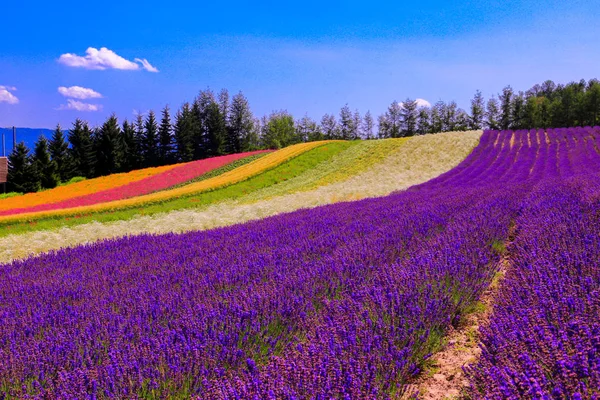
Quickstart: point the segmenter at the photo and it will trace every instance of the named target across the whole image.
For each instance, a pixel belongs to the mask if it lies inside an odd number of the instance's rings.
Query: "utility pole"
[[[16,148],[16,128],[17,127],[13,126],[13,149]]]

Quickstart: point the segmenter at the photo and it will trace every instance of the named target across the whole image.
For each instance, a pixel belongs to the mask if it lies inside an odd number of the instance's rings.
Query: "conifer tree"
[[[385,138],[396,138],[400,137],[401,133],[402,121],[401,112],[401,108],[398,102],[395,99],[388,108],[385,114],[379,120],[379,136]]]
[[[323,135],[317,123],[313,120],[307,115],[302,118],[296,122],[296,135],[300,141],[309,141],[307,142],[323,140]]]
[[[221,109],[223,105],[219,106],[216,102],[214,93],[209,88],[200,92],[191,107],[191,118],[190,122],[193,133],[194,153],[194,159],[201,159],[207,157],[209,154],[210,140],[208,129],[209,108],[210,108],[212,104],[217,104],[217,109],[222,116]]]
[[[215,102],[213,102],[207,107],[206,128],[208,143],[208,155],[212,157],[225,154],[226,148],[227,133],[225,120],[223,114],[221,113],[219,105]]]
[[[158,127],[155,115],[153,111],[149,111],[148,115],[144,123],[144,135],[142,145],[142,150],[144,158],[144,167],[154,167],[159,165],[158,131]]]
[[[353,133],[355,132],[353,115],[347,103],[342,107],[340,111],[339,126],[340,139],[349,140],[353,139]]]
[[[507,85],[503,90],[500,96],[500,112],[501,112],[499,121],[500,129],[505,130],[510,129],[512,121],[511,122],[512,112],[512,103],[513,91],[511,87]]]
[[[340,138],[339,130],[335,116],[329,114],[325,114],[321,120],[321,131],[323,134],[325,139],[328,140],[336,139]]]
[[[500,128],[500,113],[497,99],[493,96],[487,101],[486,112],[486,125],[488,129],[492,129],[496,130]]]
[[[353,117],[353,129],[351,133],[351,139],[354,140],[358,140],[362,138],[361,133],[361,129],[362,119],[359,111],[355,110]]]
[[[250,144],[254,139],[250,137],[254,131],[254,120],[248,101],[241,91],[233,97],[228,114],[228,127],[227,131],[228,135],[227,145],[229,153],[238,153],[241,151],[248,151]]]
[[[71,144],[70,152],[73,163],[73,176],[79,176],[89,178],[94,177],[95,162],[96,164],[92,137],[92,133],[87,123],[77,118],[69,132],[69,141]]]
[[[57,126],[49,143],[49,151],[52,160],[56,165],[58,175],[61,182],[66,182],[72,178],[73,168],[71,157],[68,144],[59,124]]]
[[[453,131],[457,130],[458,118],[460,111],[457,106],[456,102],[452,101],[443,105],[442,110],[442,131],[445,132]]]
[[[430,117],[428,108],[422,106],[419,110],[418,115],[417,132],[419,135],[423,135],[429,133],[431,128],[430,125]]]
[[[380,139],[385,139],[390,137],[389,134],[390,130],[389,130],[385,114],[383,114],[378,116],[378,132],[377,137]]]
[[[471,102],[470,129],[477,130],[482,129],[485,115],[485,108],[484,99],[482,93],[478,90],[477,90]]]
[[[374,121],[372,115],[368,109],[363,119],[362,125],[361,136],[364,139],[369,140],[375,138],[373,137]]]
[[[177,113],[175,119],[174,130],[174,134],[177,150],[176,157],[178,161],[186,162],[194,160],[194,144],[193,115],[189,103],[185,103]]]
[[[438,133],[444,131],[443,114],[446,107],[444,102],[440,100],[435,103],[432,108],[430,114],[430,128],[429,133]]]
[[[24,142],[19,142],[8,156],[8,190],[12,192],[26,193],[39,191],[40,187],[40,184],[35,167],[29,154],[29,150]]]
[[[138,169],[143,168],[146,164],[144,153],[144,142],[145,138],[144,125],[144,119],[142,114],[138,113],[136,117],[135,128],[134,143],[135,141],[135,165],[134,169]]]
[[[525,115],[525,99],[523,94],[524,93],[520,92],[513,97],[513,103],[511,109],[511,129],[519,129],[528,128],[524,125]]]
[[[404,137],[414,136],[417,131],[418,113],[417,108],[418,106],[416,100],[412,100],[408,98],[402,103],[401,111],[402,127],[402,131],[401,135]]]
[[[97,159],[96,174],[101,176],[111,174],[120,171],[122,162],[124,157],[123,151],[121,145],[121,130],[116,116],[114,113],[106,120],[97,132],[96,147],[96,155]]]
[[[121,170],[127,172],[136,169],[139,164],[139,150],[137,146],[135,125],[125,120],[123,123],[121,137],[121,147],[123,154]]]
[[[173,141],[173,137],[169,107],[166,105],[162,111],[162,115],[161,122],[158,133],[159,139],[159,165],[164,165],[169,164],[173,162],[173,154],[174,150]]]
[[[56,187],[60,180],[60,178],[57,172],[57,164],[51,159],[48,147],[48,141],[42,134],[38,139],[35,144],[33,158],[32,160],[37,176],[36,180],[39,180],[39,184],[42,189],[48,189]]]
[[[227,124],[228,120],[229,121],[230,101],[229,94],[228,90],[224,88],[219,92],[218,97],[219,110]]]

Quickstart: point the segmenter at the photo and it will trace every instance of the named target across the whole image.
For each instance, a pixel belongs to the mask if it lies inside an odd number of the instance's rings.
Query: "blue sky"
[[[409,98],[456,100],[464,109],[477,88],[487,97],[509,84],[521,91],[548,78],[559,82],[600,77],[600,29],[593,24],[600,13],[600,3],[591,1],[471,1],[383,2],[325,1],[279,2],[121,1],[106,0],[102,2],[3,0],[0,9],[3,19],[0,37],[0,126],[54,127],[58,122],[67,128],[77,116],[98,125],[113,111],[122,119],[134,117],[134,111],[160,110],[166,103],[175,109],[205,88],[228,88],[232,94],[243,90],[257,116],[285,108],[299,118],[306,113],[317,120],[325,113],[337,113],[346,102],[353,108],[379,115],[394,100]],[[90,48],[106,48],[125,61],[128,69],[89,69],[75,66]],[[87,96],[73,87],[91,89],[102,97],[82,99]],[[149,72],[135,58],[147,60],[159,72]],[[72,54],[71,61],[58,62],[63,54]],[[72,108],[91,108],[97,111],[79,111]]]

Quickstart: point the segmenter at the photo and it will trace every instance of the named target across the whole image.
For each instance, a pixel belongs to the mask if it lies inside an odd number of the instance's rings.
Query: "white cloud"
[[[102,98],[102,95],[92,89],[78,86],[74,86],[68,87],[69,88],[62,86],[58,88],[58,92],[64,96],[67,97],[79,99]]]
[[[141,63],[143,68],[150,72],[159,72],[159,70],[155,67],[150,64],[146,59],[135,58],[135,61],[139,63]]]
[[[419,98],[418,98],[415,100],[417,104],[417,107],[431,107],[431,103],[426,100]],[[403,107],[404,102],[397,103],[401,106],[399,107]]]
[[[115,69],[124,70],[138,70],[142,68],[152,72],[158,72],[158,70],[145,59],[136,58],[134,63],[122,57],[105,47],[98,49],[90,47],[86,51],[86,56],[81,56],[70,53],[65,53],[59,57],[58,62],[71,67],[80,67],[88,69],[97,70]],[[138,63],[142,64],[141,68]]]
[[[56,110],[72,110],[89,112],[98,111],[102,110],[102,105],[85,103],[75,100],[67,99],[67,104],[60,105]]]
[[[0,85],[0,102],[5,102],[9,104],[15,104],[19,103],[19,100],[15,95],[10,92],[12,91],[16,91],[16,88],[12,86],[4,86]]]

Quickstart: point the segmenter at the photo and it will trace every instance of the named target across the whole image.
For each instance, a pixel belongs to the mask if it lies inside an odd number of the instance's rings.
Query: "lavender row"
[[[590,143],[598,141],[599,129],[575,131],[576,141],[560,131],[545,132],[485,132],[479,147],[454,170],[426,184],[387,197],[305,210],[239,226],[182,235],[141,236],[64,250],[0,267],[0,392],[12,397],[53,398],[155,398],[172,396],[210,398],[389,398],[401,392],[439,343],[446,329],[457,321],[488,285],[499,262],[498,244],[506,240],[510,223],[521,211],[523,199],[549,178],[564,179],[599,161],[597,152],[590,152]]]
[[[511,398],[600,399],[600,213],[600,175],[597,168],[590,168],[587,174],[580,171],[575,178],[551,182],[543,185],[527,199],[518,222],[519,232],[510,250],[513,265],[503,283],[490,326],[483,330],[483,354],[479,363],[469,371],[473,389],[473,398],[500,399]]]

